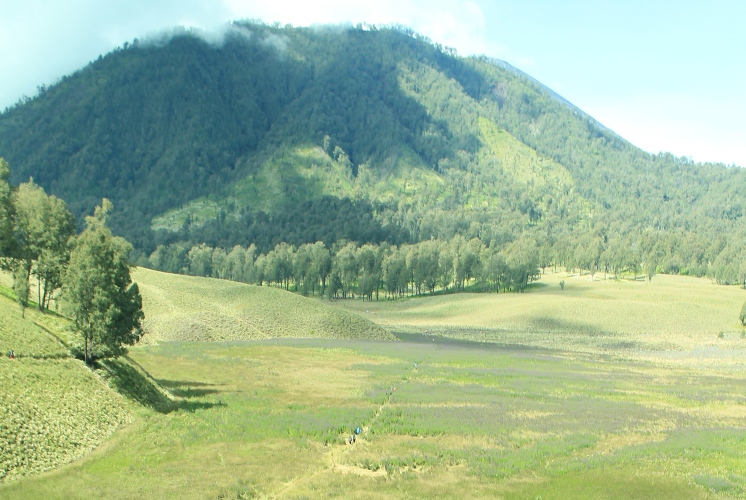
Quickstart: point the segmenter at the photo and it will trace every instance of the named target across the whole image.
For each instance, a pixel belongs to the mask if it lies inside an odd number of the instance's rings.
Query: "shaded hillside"
[[[703,274],[722,252],[739,253],[744,234],[746,171],[721,165],[701,165],[666,154],[651,155],[634,147],[523,73],[485,58],[462,58],[407,30],[356,28],[284,28],[235,23],[220,44],[209,44],[190,32],[177,32],[157,41],[137,42],[109,54],[47,89],[35,99],[0,114],[0,153],[10,162],[15,183],[32,176],[42,187],[66,200],[76,216],[89,212],[100,197],[110,197],[117,208],[110,225],[148,256],[158,244],[181,242],[223,246],[255,244],[264,252],[277,243],[352,240],[361,243],[400,243],[463,236],[501,245],[527,233],[554,246],[559,241],[569,249],[585,235],[647,253],[646,241],[659,242],[667,271]]]
[[[356,314],[330,307],[318,300],[306,298],[269,286],[259,287],[215,279],[181,276],[139,268],[133,275],[141,291],[146,319],[144,323],[145,342],[161,340],[212,341],[261,339],[274,337],[367,339],[394,340],[392,335],[370,321]]]
[[[71,357],[67,348],[38,324],[48,323],[49,318],[30,309],[22,320],[19,309],[13,300],[3,295],[10,293],[0,285],[0,352],[0,469],[0,482],[11,480],[49,470],[84,456],[104,441],[120,426],[132,419],[132,407],[81,362]],[[7,354],[12,349],[17,357],[10,360]]]

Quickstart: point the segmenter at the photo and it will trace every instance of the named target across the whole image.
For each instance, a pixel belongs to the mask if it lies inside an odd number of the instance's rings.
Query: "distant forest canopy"
[[[129,43],[0,114],[0,153],[11,164],[13,184],[30,179],[64,201],[79,221],[105,196],[118,208],[109,221],[113,231],[133,242],[137,262],[163,268],[158,252],[208,247],[229,252],[237,245],[267,256],[283,243],[297,248],[319,242],[334,253],[349,242],[404,252],[430,241],[441,250],[459,238],[507,257],[506,249],[529,242],[540,257],[535,263],[604,270],[601,255],[627,253],[622,269],[636,272],[654,261],[654,271],[710,276],[723,283],[746,282],[746,170],[718,164],[700,164],[668,154],[650,155],[631,145],[535,81],[503,63],[483,57],[464,58],[404,28],[374,26],[297,28],[233,22],[220,43],[204,41],[196,32],[181,29],[159,39]],[[577,260],[585,248],[599,258]],[[175,271],[195,273],[183,262]]]

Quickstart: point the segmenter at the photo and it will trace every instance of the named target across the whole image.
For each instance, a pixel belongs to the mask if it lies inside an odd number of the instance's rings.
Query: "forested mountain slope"
[[[48,191],[65,199],[76,216],[89,212],[102,197],[112,198],[117,211],[110,225],[147,256],[160,244],[254,245],[263,253],[283,241],[296,245],[320,240],[329,245],[342,240],[399,244],[461,235],[499,246],[527,235],[565,255],[599,240],[605,246],[625,247],[639,255],[655,250],[665,271],[704,274],[717,258],[743,261],[745,170],[721,165],[699,164],[667,154],[652,155],[639,150],[524,74],[485,58],[464,58],[404,29],[360,27],[283,28],[235,22],[220,43],[208,43],[194,33],[180,30],[156,40],[136,41],[105,56],[0,115],[0,154],[10,162],[16,184],[31,177]]]

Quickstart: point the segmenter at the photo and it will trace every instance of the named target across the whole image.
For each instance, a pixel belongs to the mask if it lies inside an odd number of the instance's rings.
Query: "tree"
[[[46,195],[42,188],[34,184],[33,179],[28,183],[23,183],[13,192],[12,200],[14,215],[13,221],[14,249],[12,253],[13,289],[23,313],[28,304],[29,286],[29,279],[34,263],[40,256],[43,246],[44,223],[43,214]]]
[[[192,276],[199,276],[208,277],[212,275],[212,268],[213,248],[203,244],[191,248],[188,254],[189,260],[189,271]]]
[[[69,264],[63,280],[63,307],[72,320],[76,331],[83,341],[85,362],[91,364],[95,357],[117,356],[124,353],[127,345],[133,345],[142,336],[141,323],[144,316],[142,310],[142,300],[136,283],[131,283],[130,266],[127,256],[132,249],[130,243],[120,237],[113,236],[106,224],[106,217],[113,207],[108,200],[104,199],[101,206],[96,207],[94,215],[86,218],[87,227],[74,241]]]
[[[511,287],[517,292],[523,292],[527,286],[528,283],[541,274],[538,268],[538,250],[534,241],[530,240],[519,240],[508,245],[505,250],[507,266],[509,270]]]
[[[283,242],[276,245],[274,249],[267,254],[265,264],[265,276],[268,281],[276,283],[288,290],[290,280],[293,276],[293,261],[296,248]]]
[[[402,276],[406,276],[406,253],[394,248],[391,253],[385,256],[383,260],[382,267],[384,288],[390,297],[398,297],[401,293],[402,287],[400,283],[402,280]]]
[[[332,258],[330,253],[324,244],[325,243],[319,241],[313,244],[311,251],[312,264],[314,277],[321,280],[321,295],[324,295],[325,291],[327,278],[331,272],[332,264]]]
[[[315,282],[314,275],[311,263],[312,262],[311,251],[311,244],[306,244],[299,246],[293,257],[292,266],[293,270],[292,272],[295,279],[296,287],[296,291],[298,291],[298,285],[301,285],[303,295],[308,295],[309,286],[315,287]]]
[[[235,245],[227,257],[226,265],[227,269],[226,277],[233,281],[240,281],[243,275],[246,255],[246,250],[239,245]]]
[[[10,169],[8,163],[0,156],[0,264],[4,264],[6,258],[11,256],[14,244],[13,223],[14,213],[11,197],[11,189],[7,179],[10,177]]]
[[[356,258],[356,245],[353,243],[348,243],[337,252],[333,260],[333,270],[335,270],[339,278],[342,292],[342,297],[347,298],[352,292],[357,281],[359,272],[358,262]]]
[[[224,249],[218,247],[213,250],[211,261],[212,263],[212,277],[223,279],[228,278],[228,255]]]
[[[359,294],[371,302],[374,291],[377,294],[378,287],[380,283],[381,267],[382,262],[379,259],[379,254],[376,247],[370,244],[366,244],[358,249],[356,253],[356,260],[359,267],[358,290]]]
[[[16,246],[12,255],[14,262],[15,286],[28,288],[28,284],[23,285],[21,281],[25,273],[26,281],[32,273],[37,277],[38,304],[40,311],[44,309],[54,290],[60,287],[62,274],[69,258],[69,240],[75,235],[75,223],[73,215],[69,212],[65,203],[54,196],[48,196],[41,187],[32,181],[21,184],[13,194],[14,217],[13,222]],[[43,285],[43,296],[41,292]]]
[[[44,201],[44,210],[43,214],[44,228],[42,239],[41,251],[39,255],[33,272],[36,276],[42,292],[39,297],[39,309],[44,310],[48,305],[54,291],[62,287],[62,277],[68,263],[70,255],[70,240],[75,236],[75,221],[73,215],[69,212],[65,203],[54,196],[48,196]]]
[[[662,243],[658,239],[658,235],[649,235],[645,234],[645,247],[647,247],[643,255],[644,259],[643,269],[649,281],[656,275],[658,267],[665,257],[665,250]]]
[[[25,310],[28,305],[29,299],[29,284],[28,275],[29,273],[24,263],[16,266],[13,273],[13,289],[18,303],[21,308],[22,316],[25,319]]]
[[[485,279],[494,286],[495,292],[499,292],[500,284],[504,282],[507,271],[508,271],[504,256],[495,248],[490,248],[487,253],[486,263],[483,270]]]
[[[258,269],[256,264],[258,259],[256,259],[256,248],[254,244],[251,244],[246,250],[242,270],[241,281],[248,283],[255,283],[258,277],[257,274]]]

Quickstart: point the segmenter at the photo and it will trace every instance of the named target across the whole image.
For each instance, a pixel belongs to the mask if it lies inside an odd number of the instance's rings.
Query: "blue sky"
[[[0,109],[11,104],[24,94],[31,95],[39,84],[52,82],[127,41],[181,24],[215,30],[221,23],[233,19],[252,18],[298,25],[351,22],[396,23],[407,25],[436,41],[457,49],[461,55],[481,54],[503,59],[539,80],[636,145],[650,152],[666,151],[700,160],[746,165],[746,32],[742,25],[746,17],[746,2],[632,1],[586,1],[380,0],[374,2],[273,0],[131,0],[127,2],[106,0],[0,0],[2,23],[0,34]]]

